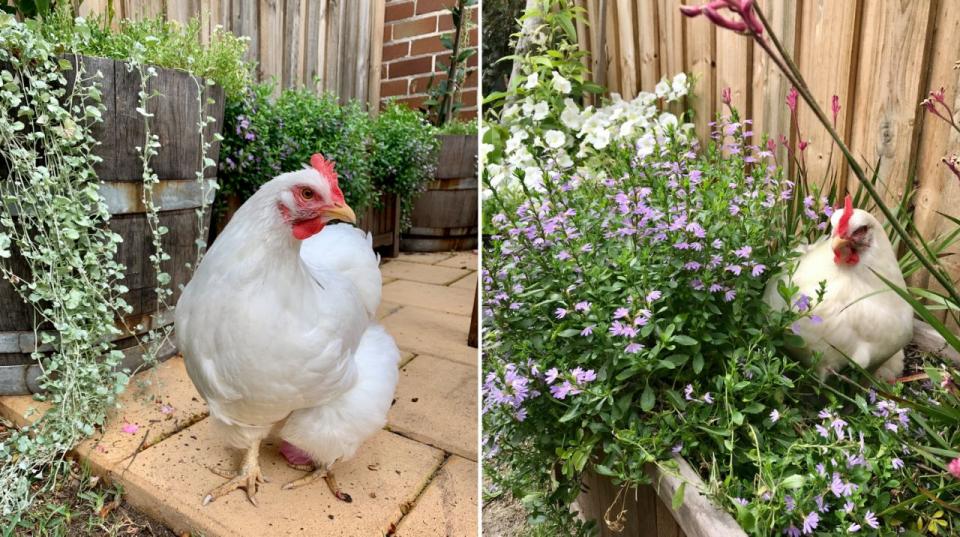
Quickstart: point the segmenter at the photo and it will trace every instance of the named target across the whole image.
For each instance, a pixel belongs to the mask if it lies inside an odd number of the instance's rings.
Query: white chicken
[[[332,492],[341,500],[351,501],[350,496],[339,490],[330,467],[337,461],[351,457],[363,441],[384,427],[397,382],[399,353],[394,341],[374,319],[381,295],[381,275],[369,235],[347,224],[330,224],[334,220],[355,222],[355,214],[345,203],[333,164],[314,154],[310,168],[280,175],[264,185],[241,207],[207,253],[178,302],[176,313],[176,338],[190,377],[208,405],[211,419],[222,427],[227,443],[246,452],[239,472],[216,472],[230,479],[204,496],[203,505],[240,487],[255,506],[258,486],[266,480],[259,466],[260,441],[274,434],[282,440],[280,451],[291,466],[312,472],[284,486],[291,489],[323,476]]]
[[[880,223],[869,212],[854,208],[848,194],[843,211],[837,210],[831,217],[831,234],[805,249],[792,276],[792,283],[800,289],[792,307],[801,310],[812,307],[811,315],[798,321],[794,328],[805,342],[805,347],[797,352],[799,358],[809,363],[818,353],[821,357],[816,367],[821,378],[846,366],[848,357],[880,378],[891,382],[902,374],[904,358],[903,349],[913,336],[913,312],[911,306],[877,277],[874,271],[902,289],[906,285],[891,244]],[[782,310],[788,307],[776,289],[779,281],[789,276],[783,275],[768,282],[764,298],[771,307]],[[815,304],[821,281],[826,285],[822,302]]]

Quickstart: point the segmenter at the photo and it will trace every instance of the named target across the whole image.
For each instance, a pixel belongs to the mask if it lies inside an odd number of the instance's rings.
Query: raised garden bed
[[[124,62],[101,58],[80,57],[88,73],[102,72],[103,121],[94,127],[94,135],[100,143],[94,153],[104,160],[95,169],[102,183],[100,191],[111,213],[110,228],[124,239],[117,252],[118,261],[127,267],[122,284],[129,289],[122,297],[134,310],[122,320],[134,330],[116,337],[116,346],[126,357],[121,367],[135,367],[141,363],[142,353],[135,336],[173,322],[170,312],[156,310],[156,276],[149,258],[153,251],[151,234],[142,200],[142,167],[136,145],[142,145],[145,135],[143,117],[135,110],[139,106],[140,74],[135,70],[129,70]],[[152,130],[160,136],[161,148],[150,164],[160,181],[153,189],[160,211],[160,224],[170,230],[162,239],[163,249],[171,257],[161,265],[171,277],[169,287],[174,293],[166,302],[174,305],[191,274],[188,264],[195,261],[198,233],[196,210],[204,203],[195,175],[202,162],[201,145],[197,132],[197,92],[203,90],[215,102],[205,112],[217,121],[208,127],[206,135],[212,143],[211,154],[219,153],[219,143],[212,139],[222,124],[224,101],[222,88],[211,86],[183,71],[157,68],[157,76],[150,79],[146,91],[157,93],[148,104]],[[9,282],[0,280],[0,395],[35,393],[38,388],[36,382],[41,370],[29,355],[37,349],[33,307],[25,304]],[[15,251],[10,263],[15,272],[24,273],[25,265]],[[162,357],[171,355],[175,350],[170,344],[160,352]],[[216,179],[216,169],[207,168],[207,178]],[[213,190],[207,194],[206,204],[213,203]],[[68,83],[73,83],[73,70],[67,73]],[[73,56],[68,59],[75,67],[77,61]],[[6,176],[6,170],[0,170],[0,176]],[[39,346],[41,353],[49,347]]]
[[[703,480],[683,458],[674,457],[678,467],[676,473],[668,473],[653,465],[648,465],[646,471],[654,484],[623,490],[609,479],[588,471],[583,478],[584,491],[578,498],[574,507],[585,519],[596,520],[601,537],[625,536],[634,537],[743,537],[747,535],[728,512],[719,508],[702,492],[705,488]],[[936,355],[960,365],[960,355],[926,322],[915,320],[913,345],[921,352]],[[677,510],[672,507],[673,496],[683,483],[686,483],[682,503]]]
[[[440,135],[441,142],[435,180],[429,183],[427,189],[416,201],[411,216],[411,227],[402,235],[402,247],[404,251],[424,252],[473,249],[477,248],[478,219],[479,215],[477,167],[478,143],[476,135]]]

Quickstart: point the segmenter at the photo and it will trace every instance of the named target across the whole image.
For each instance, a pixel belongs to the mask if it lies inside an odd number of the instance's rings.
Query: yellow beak
[[[832,250],[837,251],[843,248],[847,248],[851,245],[851,240],[840,237],[833,237],[831,244]]]
[[[327,220],[325,221],[338,220],[348,222],[352,224],[356,224],[357,218],[353,210],[345,204],[341,205],[337,204],[332,208],[322,210],[321,215]]]

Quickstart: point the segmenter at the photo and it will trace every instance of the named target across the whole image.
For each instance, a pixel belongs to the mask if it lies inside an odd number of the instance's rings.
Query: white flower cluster
[[[560,172],[581,166],[590,155],[602,151],[612,144],[622,147],[628,144],[635,146],[638,158],[644,158],[652,154],[658,142],[671,130],[687,135],[693,129],[691,124],[681,124],[676,115],[659,110],[659,101],[674,102],[688,94],[689,82],[686,73],[658,82],[654,93],[642,92],[632,100],[624,100],[614,93],[610,102],[598,108],[591,106],[582,109],[570,96],[571,82],[554,71],[547,84],[552,95],[558,103],[557,94],[563,99],[563,108],[558,110],[545,100],[537,100],[532,94],[543,83],[536,72],[528,76],[522,87],[530,92],[525,98],[504,107],[499,120],[509,136],[500,144],[482,143],[480,150],[481,161],[490,186],[496,189],[514,190],[520,188],[516,174],[517,170],[523,171],[524,185],[532,189],[542,189],[545,172]],[[490,125],[481,126],[481,139],[485,139]],[[485,189],[483,197],[488,198],[492,193]],[[494,153],[496,158],[487,158]]]

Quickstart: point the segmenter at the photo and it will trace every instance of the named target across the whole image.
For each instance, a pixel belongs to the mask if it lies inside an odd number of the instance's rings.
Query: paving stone
[[[383,287],[383,299],[389,301],[443,312],[469,316],[473,305],[473,291],[461,288],[445,287],[403,280],[398,280]]]
[[[479,534],[477,515],[477,489],[478,473],[476,463],[454,455],[450,457],[433,479],[419,499],[415,507],[400,523],[396,533],[397,537],[473,537]]]
[[[407,262],[400,260],[393,260],[381,266],[381,272],[385,277],[441,285],[447,285],[467,275],[470,271],[464,269]]]
[[[404,306],[393,302],[381,301],[381,302],[376,313],[376,318],[379,320],[397,311]]]
[[[411,253],[404,252],[396,259],[407,262],[426,264],[435,264],[453,257],[453,252],[416,253],[410,252]]]
[[[427,354],[459,362],[476,367],[478,350],[466,344],[470,321],[469,317],[442,313],[412,306],[408,306],[384,318],[381,322],[395,339],[400,349],[417,354]]]
[[[130,382],[126,390],[120,397],[120,407],[110,411],[107,421],[102,431],[79,444],[75,450],[80,457],[88,460],[95,473],[103,474],[117,463],[132,456],[137,450],[149,447],[205,417],[208,413],[206,406],[187,374],[183,358],[176,356],[149,370],[138,373]],[[130,432],[125,432],[123,427],[128,427]]]
[[[52,405],[49,403],[35,400],[32,395],[24,395],[20,396],[6,396],[0,397],[0,415],[14,424],[19,427],[31,424],[41,417]]]
[[[416,357],[416,354],[408,351],[401,350],[400,351],[400,359],[397,367],[402,367],[406,365],[409,361]]]
[[[473,292],[476,290],[478,284],[477,273],[473,272],[449,285],[450,287],[467,289]]]
[[[475,367],[426,355],[419,355],[402,368],[394,404],[388,416],[388,428],[404,436],[439,448],[475,461],[477,457],[477,371]]]
[[[474,271],[478,270],[478,256],[476,251],[465,251],[455,253],[453,256],[437,263],[437,265],[447,267],[460,268]]]
[[[282,484],[302,476],[303,472],[288,468],[272,442],[261,446],[261,468],[271,482],[262,486],[257,497],[259,508],[251,505],[242,491],[236,491],[204,507],[200,504],[204,493],[225,481],[207,469],[212,466],[230,469],[240,462],[241,453],[224,447],[211,420],[205,419],[139,454],[129,469],[113,476],[125,487],[126,497],[132,505],[166,524],[176,533],[191,532],[211,537],[284,536],[288,535],[363,536],[384,535],[416,498],[444,459],[441,451],[383,430],[366,442],[353,459],[339,463],[332,468],[342,489],[353,497],[352,504],[336,500],[322,480],[294,490],[280,490]]]

